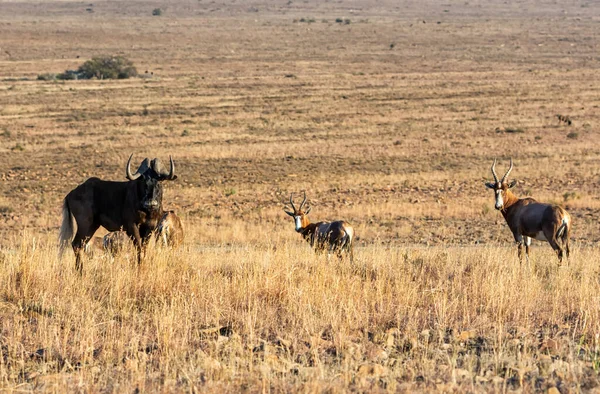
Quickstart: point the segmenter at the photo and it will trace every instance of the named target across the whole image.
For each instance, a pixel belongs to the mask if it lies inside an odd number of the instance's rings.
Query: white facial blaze
[[[295,230],[298,231],[302,228],[302,216],[294,216],[295,222]]]
[[[503,207],[503,203],[502,190],[495,190],[496,196],[496,200],[495,205],[496,209],[500,209]]]

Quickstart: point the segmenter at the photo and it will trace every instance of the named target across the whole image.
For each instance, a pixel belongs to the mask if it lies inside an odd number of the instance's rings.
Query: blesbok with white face
[[[510,189],[517,185],[517,180],[507,183],[507,178],[513,168],[513,163],[511,158],[509,168],[503,177],[499,180],[495,170],[496,158],[491,168],[494,182],[487,182],[486,186],[495,191],[495,208],[501,212],[513,234],[518,247],[518,258],[522,263],[522,255],[523,245],[525,245],[526,257],[529,258],[529,249],[532,239],[547,241],[556,252],[561,263],[564,255],[568,258],[570,252],[569,247],[569,236],[572,222],[570,216],[566,210],[557,205],[541,203],[532,198],[517,198]]]
[[[348,254],[351,262],[353,261],[353,247],[354,231],[351,225],[344,221],[323,222],[311,223],[308,217],[311,207],[309,207],[305,210],[302,210],[306,202],[306,193],[304,193],[304,198],[299,208],[296,208],[293,201],[293,192],[290,196],[291,211],[284,209],[286,213],[294,218],[296,232],[300,233],[305,240],[318,252],[326,251],[329,253],[336,253],[340,259],[344,252]]]

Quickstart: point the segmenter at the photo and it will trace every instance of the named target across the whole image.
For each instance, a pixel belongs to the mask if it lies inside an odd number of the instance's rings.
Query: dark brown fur
[[[63,202],[63,221],[60,233],[61,255],[69,240],[73,238],[71,244],[76,256],[76,269],[82,271],[82,251],[88,241],[101,226],[111,232],[123,229],[133,241],[138,253],[138,263],[142,262],[142,254],[151,235],[157,227],[159,221],[162,216],[162,181],[168,179],[172,180],[176,179],[172,168],[171,174],[167,177],[151,168],[146,168],[136,179],[124,182],[105,181],[97,178],[91,178],[68,193]],[[73,237],[75,221],[77,225],[77,230]],[[131,177],[128,161],[127,174]]]

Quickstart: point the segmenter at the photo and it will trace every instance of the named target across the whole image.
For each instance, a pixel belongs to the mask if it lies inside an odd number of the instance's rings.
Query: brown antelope
[[[570,126],[572,123],[572,121],[569,116],[568,116],[557,114],[556,116],[559,122],[560,123],[564,123]]]
[[[513,163],[511,158],[509,168],[503,177],[499,180],[495,171],[496,158],[491,168],[494,181],[486,183],[487,187],[495,191],[495,208],[501,212],[513,234],[518,247],[518,258],[522,263],[522,254],[523,244],[525,244],[526,257],[529,262],[529,249],[532,238],[543,241],[547,241],[556,252],[561,263],[564,251],[569,258],[569,236],[572,221],[568,212],[558,205],[540,203],[532,198],[518,198],[509,190],[516,185],[517,181],[507,182],[507,178],[513,168]]]
[[[130,240],[125,231],[120,231],[109,232],[103,237],[92,237],[87,242],[84,249],[88,255],[92,256],[103,250],[114,256],[121,252],[130,241]]]
[[[295,222],[295,229],[317,252],[326,251],[329,253],[335,252],[340,259],[342,257],[342,253],[345,252],[349,255],[351,263],[353,260],[353,245],[354,231],[351,225],[345,221],[323,222],[311,223],[307,216],[312,208],[308,207],[304,212],[303,208],[306,201],[306,193],[304,193],[304,198],[299,208],[296,208],[293,202],[293,192],[290,196],[290,203],[293,211],[283,210],[289,215],[293,217]]]
[[[181,221],[174,211],[166,211],[162,217],[158,225],[157,231],[157,235],[162,241],[164,245],[169,247],[174,248],[178,247],[183,241],[184,237],[184,233],[183,226]]]
[[[111,254],[113,256],[115,256],[125,249],[125,248],[131,241],[129,237],[125,231],[115,231],[107,233],[102,239],[103,241],[102,245],[104,250]]]

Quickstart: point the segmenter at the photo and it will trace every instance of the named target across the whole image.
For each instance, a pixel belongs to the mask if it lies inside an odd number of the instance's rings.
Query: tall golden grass
[[[316,256],[301,239],[261,245],[203,246],[188,244],[176,251],[150,247],[146,261],[138,267],[131,249],[113,259],[101,253],[86,261],[83,276],[75,274],[73,255],[58,261],[55,239],[23,233],[13,248],[2,249],[0,308],[2,336],[0,380],[5,389],[57,391],[246,391],[308,391],[385,390],[389,391],[440,390],[479,391],[517,389],[536,391],[554,387],[573,392],[598,386],[600,311],[598,307],[600,288],[600,254],[597,248],[575,249],[568,265],[560,266],[550,247],[535,247],[530,264],[519,265],[514,248],[491,247],[437,248],[366,246],[356,248],[356,262]]]

